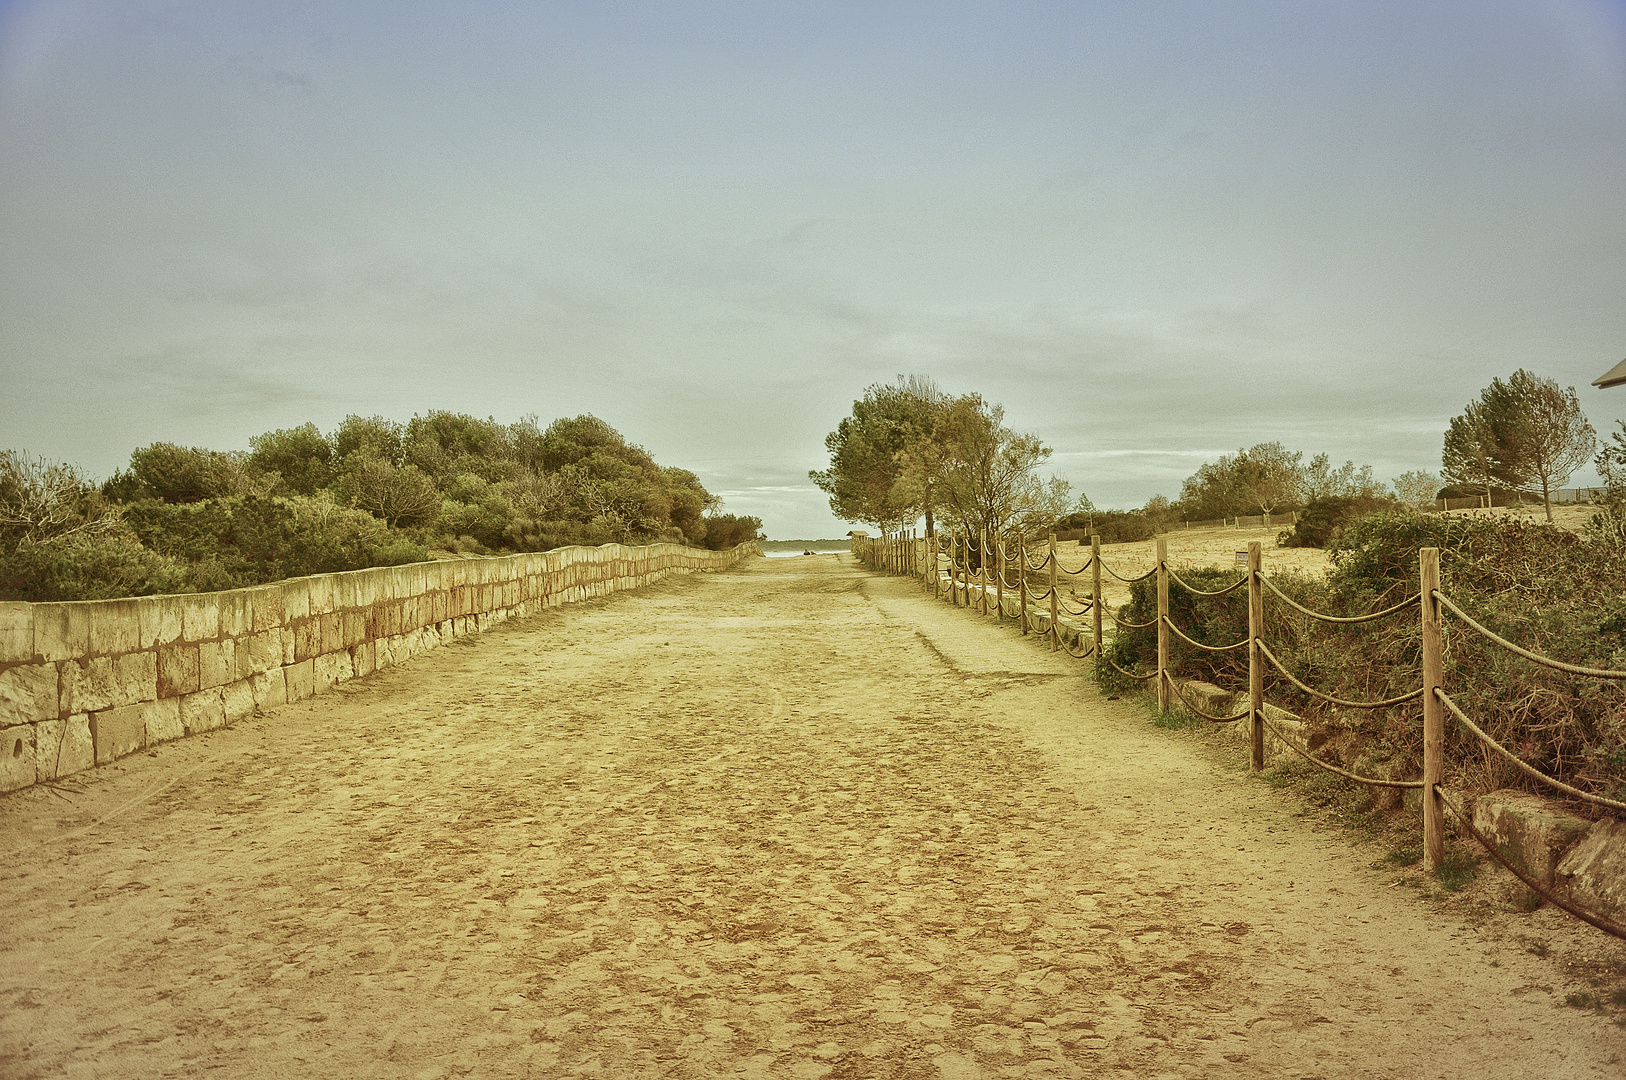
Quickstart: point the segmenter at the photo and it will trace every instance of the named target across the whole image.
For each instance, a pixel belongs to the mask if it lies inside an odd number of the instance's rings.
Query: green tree
[[[1584,416],[1574,386],[1562,390],[1555,381],[1520,369],[1509,380],[1519,406],[1517,430],[1518,457],[1529,483],[1539,484],[1547,520],[1552,522],[1551,491],[1565,483],[1573,473],[1591,459],[1597,446],[1596,432]]]
[[[1205,520],[1236,516],[1255,512],[1268,514],[1297,503],[1302,499],[1306,475],[1301,452],[1289,452],[1279,441],[1259,444],[1203,465],[1183,483],[1178,507],[1187,520]],[[1316,460],[1325,466],[1324,454]]]
[[[1238,487],[1244,493],[1251,507],[1257,507],[1267,515],[1286,505],[1295,503],[1300,499],[1303,479],[1302,452],[1289,452],[1279,441],[1259,444],[1246,451],[1239,451],[1236,462]]]
[[[931,532],[944,459],[940,447],[933,442],[945,414],[946,398],[929,379],[900,376],[896,383],[871,385],[853,406],[853,410],[824,441],[831,458],[829,469],[809,472],[810,478],[828,495],[833,514],[844,520],[871,524],[886,532],[898,530],[925,515]]]
[[[1548,521],[1552,521],[1551,488],[1561,485],[1590,458],[1596,447],[1596,433],[1582,413],[1574,387],[1563,390],[1554,382],[1520,368],[1506,381],[1497,378],[1447,426],[1442,453],[1444,477],[1456,484],[1484,488],[1488,500],[1494,485],[1518,491],[1540,490]]]
[[[249,439],[252,449],[248,459],[249,470],[262,474],[276,474],[279,478],[277,493],[311,496],[333,484],[336,478],[334,445],[310,422],[299,427],[268,432]]]
[[[940,442],[945,449],[939,492],[943,509],[968,536],[1020,534],[1031,539],[1046,534],[1054,521],[1068,511],[1070,484],[1061,478],[1040,476],[1039,468],[1053,453],[1036,435],[1015,432],[1003,423],[1003,407],[990,406],[974,395],[951,401],[940,421]]]
[[[343,483],[343,490],[350,504],[375,516],[391,527],[410,527],[428,525],[435,521],[441,509],[441,496],[433,481],[413,464],[397,466],[385,458],[356,453],[348,459],[348,467]]]
[[[344,463],[350,460],[379,459],[394,465],[405,463],[405,432],[402,425],[382,417],[361,417],[353,414],[346,417],[331,437],[334,456],[341,470],[345,468]]]
[[[1329,498],[1373,499],[1382,497],[1385,487],[1375,479],[1370,465],[1357,466],[1350,459],[1337,468],[1332,467],[1327,454],[1316,454],[1303,470],[1300,496],[1305,501]]]
[[[1395,496],[1400,501],[1414,508],[1418,508],[1431,503],[1435,498],[1441,486],[1440,478],[1424,470],[1413,470],[1402,474],[1391,482]]]
[[[269,486],[258,481],[249,468],[249,454],[242,452],[224,452],[160,442],[132,452],[130,472],[142,492],[171,503],[185,503],[244,494]]]

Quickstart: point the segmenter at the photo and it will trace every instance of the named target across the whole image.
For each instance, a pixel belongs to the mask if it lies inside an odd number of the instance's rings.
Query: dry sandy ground
[[[315,700],[80,777],[77,794],[32,790],[0,800],[0,1075],[7,1077],[912,1077],[1620,1077],[1626,1070],[1626,1033],[1605,1018],[1564,1006],[1555,967],[1518,946],[1509,927],[1576,933],[1549,911],[1470,926],[1406,894],[1339,835],[1317,831],[1291,801],[1097,693],[1067,661],[964,610],[930,603],[908,579],[872,576],[833,556],[770,560],[507,624]]]

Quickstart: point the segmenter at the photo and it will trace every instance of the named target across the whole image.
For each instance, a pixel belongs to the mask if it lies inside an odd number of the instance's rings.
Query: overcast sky
[[[806,471],[828,463],[822,441],[868,384],[915,372],[1004,404],[1009,422],[1050,442],[1056,470],[1101,506],[1138,506],[1222,452],[1268,440],[1373,465],[1380,477],[1438,465],[1443,427],[1490,379],[1523,367],[1575,387],[1600,434],[1626,415],[1626,392],[1587,385],[1626,354],[1626,2],[1593,0],[1349,3],[554,3],[108,3],[0,0],[0,443],[107,474],[157,439],[230,450],[269,428],[448,409],[500,419],[597,414],[666,463],[694,469],[732,512],[761,515],[771,538],[841,535]]]

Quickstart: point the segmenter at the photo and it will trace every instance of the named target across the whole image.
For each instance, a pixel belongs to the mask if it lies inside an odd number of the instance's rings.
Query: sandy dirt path
[[[1552,966],[1524,953],[1493,926],[1469,927],[1398,891],[1337,835],[1316,832],[1289,800],[1147,722],[1138,707],[1103,699],[1070,664],[1010,631],[923,597],[907,579],[867,575],[845,557],[766,560],[504,625],[318,699],[83,776],[78,794],[33,789],[0,800],[0,1077],[912,1077],[1621,1077],[1626,1033],[1602,1017],[1559,1006]]]

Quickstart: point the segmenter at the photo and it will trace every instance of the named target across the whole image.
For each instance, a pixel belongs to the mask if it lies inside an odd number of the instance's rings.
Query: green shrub
[[[1367,496],[1330,496],[1312,499],[1297,513],[1293,529],[1283,533],[1279,543],[1285,547],[1325,547],[1337,537],[1350,522],[1360,515],[1395,509],[1398,505],[1393,499]]]
[[[1443,591],[1476,620],[1525,648],[1556,658],[1595,667],[1626,669],[1626,571],[1616,549],[1549,526],[1500,519],[1385,513],[1353,519],[1330,548],[1336,560],[1325,581],[1277,573],[1267,579],[1299,604],[1330,615],[1352,616],[1392,605],[1416,594],[1419,548],[1440,548]],[[1626,795],[1626,691],[1622,684],[1570,676],[1532,663],[1489,643],[1449,613],[1444,621],[1443,687],[1478,725],[1533,766],[1579,787],[1618,799]],[[1379,621],[1350,625],[1326,624],[1300,615],[1266,591],[1264,640],[1295,677],[1327,694],[1358,701],[1382,700],[1414,692],[1420,683],[1421,639],[1418,608],[1407,608]],[[1266,664],[1266,699],[1304,717],[1312,750],[1359,772],[1391,779],[1416,777],[1421,763],[1421,704],[1417,700],[1379,710],[1344,709],[1303,693]],[[1197,641],[1222,646],[1246,637],[1246,602],[1239,596],[1199,598],[1171,581],[1170,608],[1175,624]],[[1542,788],[1484,750],[1459,723],[1446,719],[1449,779],[1476,793],[1510,785]],[[1247,685],[1247,650],[1211,654],[1174,639],[1170,651],[1173,672],[1239,690]],[[1148,671],[1156,664],[1156,631],[1151,628],[1119,630],[1107,655],[1126,670]],[[1121,615],[1126,621],[1149,622],[1155,614],[1155,579],[1135,583]],[[1240,575],[1233,570],[1175,569],[1193,587],[1212,592]],[[1118,689],[1127,683],[1117,676],[1107,683]]]
[[[710,515],[705,518],[705,547],[715,550],[726,550],[743,543],[761,538],[762,523],[760,518],[727,514]]]
[[[111,533],[74,535],[61,540],[43,543],[28,541],[0,553],[0,600],[35,602],[57,602],[101,599],[197,591],[184,562],[152,552],[128,529]]]

